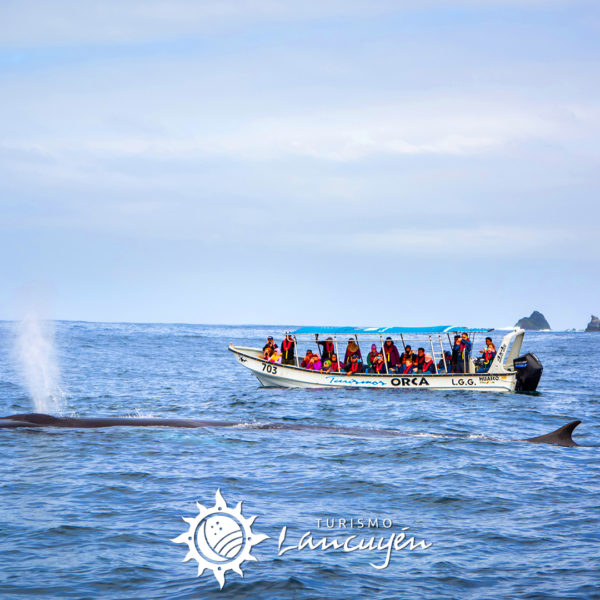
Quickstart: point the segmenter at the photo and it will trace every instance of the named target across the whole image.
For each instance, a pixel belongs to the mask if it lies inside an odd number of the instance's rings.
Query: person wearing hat
[[[377,374],[381,375],[386,374],[386,367],[384,359],[382,353],[378,353],[374,359],[373,364],[371,371],[373,374]]]
[[[378,354],[377,348],[375,344],[372,344],[371,349],[371,350],[367,356],[366,367],[366,372],[374,372],[373,369],[374,364],[375,360],[379,353]]]
[[[267,348],[273,348],[274,344],[274,340],[272,336],[270,336],[267,338],[267,342],[263,348],[263,356]]]
[[[295,343],[292,335],[287,333],[281,345],[282,359],[282,365],[295,365]]]
[[[362,355],[359,346],[353,338],[349,338],[344,360],[345,364],[349,364],[349,360],[352,355],[356,354],[360,362],[362,362]]]
[[[362,363],[363,362],[359,362],[359,357],[357,353],[350,355],[350,361],[345,365],[346,375],[352,375],[364,373],[364,369]]]
[[[410,345],[406,345],[405,347],[405,351],[402,353],[400,361],[403,365],[405,362],[406,358],[408,358],[412,361],[413,354],[414,354]]]

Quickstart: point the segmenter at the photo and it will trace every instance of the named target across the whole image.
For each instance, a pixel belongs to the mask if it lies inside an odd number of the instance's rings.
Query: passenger
[[[423,366],[425,362],[425,352],[423,347],[418,348],[416,359],[417,357],[418,372],[423,372]],[[413,357],[414,359],[414,354]]]
[[[274,345],[272,353],[268,360],[272,363],[281,364],[282,362],[282,354],[279,350],[277,346],[278,345]]]
[[[400,361],[403,365],[405,362],[406,358],[409,358],[412,362],[413,353],[410,345],[406,345],[405,347],[405,351],[402,353]]]
[[[400,356],[399,352],[397,348],[393,342],[391,337],[387,337],[385,341],[382,350],[385,354],[385,360],[387,364],[389,372],[397,372],[397,368],[400,364]]]
[[[267,348],[273,348],[274,344],[274,339],[271,335],[267,338],[267,342],[263,348],[263,356]]]
[[[412,358],[410,357],[406,357],[404,362],[400,369],[400,374],[412,374],[414,373],[413,369]]]
[[[444,351],[444,358],[440,359],[437,366],[438,368],[438,373],[446,373],[446,371],[451,372],[451,366],[452,356],[449,351]]]
[[[496,355],[496,349],[491,337],[487,337],[485,341],[486,341],[486,350],[481,350],[483,362],[483,366],[476,371],[479,373],[483,373],[488,371]]]
[[[317,343],[321,348],[321,357],[323,361],[327,360],[331,360],[332,355],[335,353],[335,346],[332,338],[328,337],[325,341],[318,341]]]
[[[295,365],[295,343],[292,335],[288,333],[282,343],[282,359],[281,363],[285,365]]]
[[[350,356],[350,361],[345,366],[347,376],[348,375],[352,375],[362,373],[364,372],[364,369],[361,361],[360,363],[358,353],[355,353]]]
[[[367,356],[367,360],[366,365],[367,372],[373,372],[373,365],[375,360],[379,353],[377,352],[377,348],[375,344],[372,344],[371,349],[371,350]]]
[[[307,350],[307,351],[305,356],[301,363],[301,367],[303,368],[307,368],[311,358],[313,354],[311,350]]]
[[[324,360],[322,363],[322,367],[320,370],[321,373],[330,373],[331,371],[331,361],[329,360]]]
[[[274,351],[274,350],[273,346],[270,346],[266,345],[263,352],[263,358],[268,361],[272,355]]]
[[[307,369],[313,370],[316,371],[320,371],[322,367],[322,364],[321,359],[318,354],[314,353],[313,354],[308,364]]]
[[[457,370],[459,366],[460,348],[460,343],[461,335],[455,335],[452,349],[451,372],[454,373],[461,372]]]
[[[339,362],[336,354],[335,353],[331,355],[331,372],[339,372],[342,370],[342,366]]]
[[[362,355],[359,346],[353,338],[349,338],[344,361],[346,365],[349,364],[350,358],[355,353],[362,364]]]
[[[458,370],[455,372],[462,373],[469,373],[469,361],[470,355],[472,348],[472,344],[467,333],[463,333],[460,339],[459,348],[459,353],[457,367]]]
[[[387,373],[387,371],[383,354],[378,353],[374,359],[371,371],[372,373],[382,375]]]
[[[431,354],[427,353],[424,356],[425,361],[422,365],[421,370],[422,373],[427,374],[435,374],[435,367]]]

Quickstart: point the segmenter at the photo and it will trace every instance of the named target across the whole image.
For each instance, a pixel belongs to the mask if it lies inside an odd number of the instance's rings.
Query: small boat
[[[229,349],[236,357],[239,363],[250,370],[264,387],[315,388],[344,387],[348,388],[429,389],[463,390],[468,389],[513,392],[535,392],[544,368],[538,358],[531,353],[520,356],[525,330],[516,327],[504,336],[494,358],[485,372],[480,372],[479,362],[471,358],[463,364],[465,372],[453,372],[445,360],[444,339],[452,346],[450,335],[466,333],[473,337],[472,343],[477,333],[491,334],[493,329],[446,326],[412,328],[400,327],[366,328],[344,327],[303,327],[290,332],[295,344],[294,364],[279,364],[263,359],[263,349],[230,344]],[[334,343],[338,355],[338,336],[351,337],[356,343],[378,341],[383,345],[383,338],[394,336],[406,348],[406,336],[416,340],[431,354],[435,367],[435,373],[415,373],[407,375],[392,372],[384,374],[366,373],[355,373],[350,375],[345,372],[324,373],[300,367],[297,336],[315,336],[315,341],[319,344],[319,335],[327,335]]]

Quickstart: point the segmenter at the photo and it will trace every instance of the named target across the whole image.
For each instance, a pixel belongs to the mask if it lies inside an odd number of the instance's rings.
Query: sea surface
[[[0,430],[0,598],[87,598],[134,599],[249,598],[340,599],[361,598],[600,599],[600,335],[575,332],[526,334],[524,350],[534,351],[545,365],[538,396],[460,390],[452,391],[336,389],[330,390],[265,389],[227,350],[228,343],[261,346],[269,333],[281,340],[285,327],[56,322],[55,338],[18,333],[15,323],[0,323],[0,416],[44,409],[32,369],[48,369],[49,384],[63,390],[56,411],[77,416],[153,416],[233,421],[249,424],[279,422],[369,429],[347,433],[260,429],[250,427],[186,429],[150,428]],[[170,541],[190,528],[181,518],[198,515],[197,502],[212,509],[218,489],[230,508],[242,501],[243,518],[257,516],[251,531],[269,536],[250,550],[258,560],[241,564],[244,576],[229,570],[222,590],[210,567],[198,578],[196,559],[183,562],[189,547]],[[428,546],[393,550],[388,567],[381,569],[387,551],[296,548],[304,533],[350,543],[384,540],[402,533]],[[513,441],[550,432],[575,418],[583,421],[573,434],[580,447],[567,448]],[[411,435],[389,438],[377,432],[391,428]],[[286,526],[283,548],[293,548],[279,556],[278,539]],[[359,518],[372,524],[359,529]]]

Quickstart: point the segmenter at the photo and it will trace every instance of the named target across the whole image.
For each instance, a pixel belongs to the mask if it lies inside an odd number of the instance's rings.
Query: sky
[[[49,303],[55,319],[97,321],[353,325],[362,326],[452,324],[489,327],[509,326],[536,309],[543,312],[554,329],[583,328],[600,309],[600,206],[600,3],[571,0],[333,0],[278,2],[271,0],[3,1],[0,12],[0,319],[18,318],[25,289]]]

